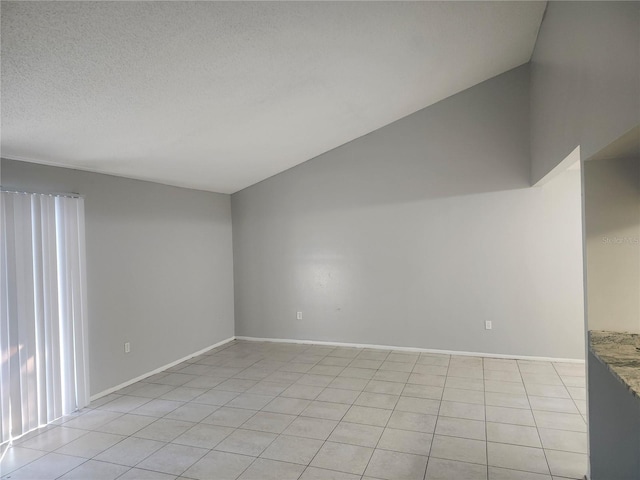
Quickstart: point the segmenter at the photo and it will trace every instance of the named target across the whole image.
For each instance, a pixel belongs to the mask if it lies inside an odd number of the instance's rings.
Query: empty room
[[[0,480],[55,480],[640,480],[640,1],[574,1],[344,1],[1,1],[1,59],[0,242]]]

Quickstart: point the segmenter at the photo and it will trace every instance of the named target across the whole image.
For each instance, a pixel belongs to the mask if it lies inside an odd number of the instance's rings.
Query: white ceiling
[[[60,165],[230,194],[318,155],[530,60],[546,2],[330,2],[1,2],[2,157]]]

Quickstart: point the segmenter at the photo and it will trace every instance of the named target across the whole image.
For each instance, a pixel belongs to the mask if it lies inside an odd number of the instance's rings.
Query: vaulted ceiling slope
[[[1,2],[2,156],[231,194],[530,60],[546,2],[165,2]]]

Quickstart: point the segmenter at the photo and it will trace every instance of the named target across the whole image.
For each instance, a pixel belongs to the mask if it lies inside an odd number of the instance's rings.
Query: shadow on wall
[[[529,66],[524,65],[442,101],[233,195],[234,202],[241,206],[245,197],[259,198],[263,195],[269,196],[268,210],[275,208],[282,212],[346,209],[379,204],[396,204],[428,199],[526,188],[530,187],[529,126]]]

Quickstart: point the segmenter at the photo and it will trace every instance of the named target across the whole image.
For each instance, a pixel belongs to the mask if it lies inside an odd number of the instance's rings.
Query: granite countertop
[[[589,332],[589,346],[590,350],[629,390],[636,398],[640,399],[640,335],[630,333],[593,330]]]

